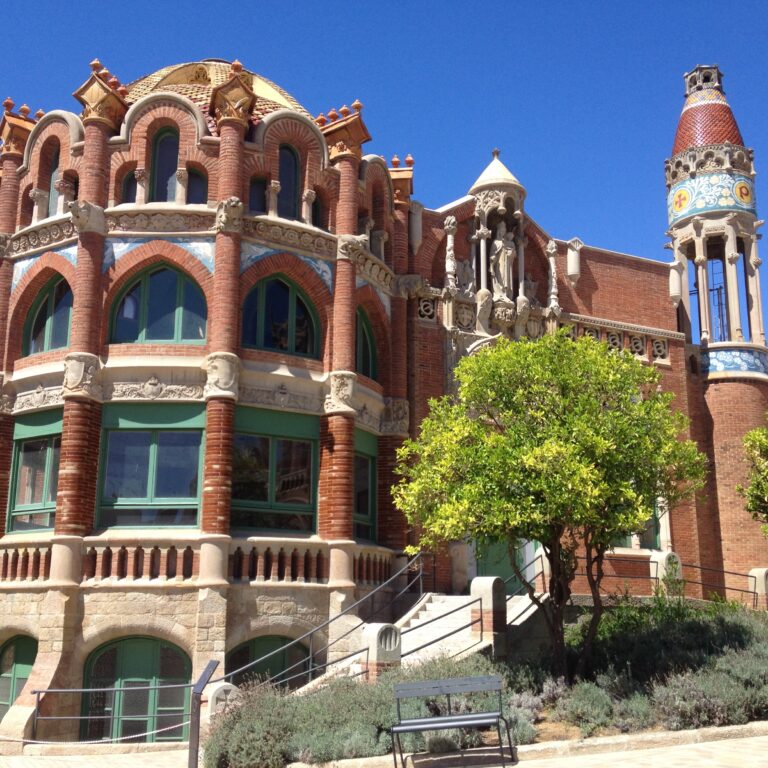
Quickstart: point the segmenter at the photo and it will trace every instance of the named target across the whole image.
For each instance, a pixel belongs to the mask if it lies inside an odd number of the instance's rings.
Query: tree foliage
[[[444,541],[469,538],[481,543],[507,541],[511,552],[520,540],[539,541],[549,562],[549,600],[542,601],[529,586],[530,598],[543,605],[552,637],[556,672],[564,672],[563,612],[582,553],[595,609],[585,648],[586,659],[602,610],[600,591],[604,555],[617,539],[642,530],[653,514],[655,500],[662,496],[670,507],[701,484],[705,463],[693,442],[679,439],[688,426],[684,415],[669,408],[673,395],[659,391],[660,373],[627,353],[615,352],[586,335],[574,341],[564,331],[537,341],[500,341],[461,361],[456,370],[457,394],[432,401],[418,439],[407,441],[400,451],[398,471],[402,478],[394,490],[395,502],[419,532],[421,547],[432,548]]]
[[[747,462],[749,467],[748,485],[738,487],[739,492],[745,497],[747,510],[751,513],[754,519],[764,523],[762,529],[764,534],[768,537],[768,427],[759,427],[748,432],[744,438],[744,444]]]

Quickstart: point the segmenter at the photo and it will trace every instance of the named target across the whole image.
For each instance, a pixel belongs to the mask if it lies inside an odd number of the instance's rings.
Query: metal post
[[[203,690],[210,680],[219,664],[217,660],[210,660],[192,689],[190,715],[189,747],[188,758],[188,768],[198,768],[199,751],[200,729],[201,700]]]
[[[37,739],[37,724],[40,702],[40,691],[34,691],[36,700],[35,708],[32,725],[32,739],[33,741]]]

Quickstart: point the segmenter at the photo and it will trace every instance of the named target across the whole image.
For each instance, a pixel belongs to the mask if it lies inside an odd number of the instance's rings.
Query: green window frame
[[[204,293],[195,281],[180,271],[164,264],[151,267],[128,285],[117,297],[111,317],[110,343],[188,344],[205,345],[207,335],[207,305]],[[166,280],[168,275],[174,275],[176,283],[174,296],[169,296],[161,281]],[[157,306],[152,304],[153,295],[161,297],[160,307],[166,310],[165,314],[156,316]],[[153,330],[153,324],[157,324],[160,330]],[[163,329],[172,326],[172,332]],[[173,312],[172,318],[167,317]]]
[[[99,690],[83,693],[81,738],[90,741],[118,739],[168,728],[178,723],[178,727],[149,735],[139,740],[150,743],[184,741],[188,739],[188,721],[190,712],[190,695],[191,663],[186,653],[173,644],[151,637],[128,637],[102,645],[90,655],[85,666],[85,687]],[[137,689],[111,691],[112,688]]]
[[[282,685],[290,689],[301,687],[308,682],[309,660],[309,650],[301,643],[294,643],[290,637],[275,635],[267,635],[254,638],[238,646],[225,655],[225,673],[228,674],[268,655],[267,659],[234,676],[232,682],[238,686],[255,679],[270,680],[277,685]]]
[[[377,539],[377,464],[378,442],[376,436],[361,430],[355,430],[354,488],[353,505],[353,519],[354,539],[375,543]]]
[[[159,130],[153,139],[149,202],[174,202],[177,182],[176,176],[179,154],[179,132],[172,128],[166,128]]]
[[[150,404],[105,407],[102,420],[103,426],[102,455],[99,486],[100,490],[99,525],[104,528],[140,528],[149,526],[193,528],[198,526],[203,471],[205,410],[197,404],[170,406]],[[198,471],[181,474],[190,468],[190,456],[196,456]],[[174,485],[186,481],[191,493],[184,495]],[[162,493],[170,488],[174,493]]]
[[[269,350],[316,359],[320,357],[320,325],[316,310],[307,296],[293,281],[281,274],[276,274],[259,281],[246,297],[243,308],[242,345],[246,347]]]
[[[57,276],[48,282],[32,305],[27,316],[24,329],[22,351],[25,356],[69,347],[72,311],[73,293],[68,283],[63,277]]]
[[[238,405],[235,418],[235,433],[233,443],[233,465],[231,519],[232,530],[286,530],[305,533],[315,533],[316,527],[317,487],[319,446],[319,417],[277,412]]]
[[[38,647],[38,641],[30,636],[22,635],[16,635],[4,643],[0,649],[0,721],[2,720],[19,695],[29,677],[36,658]]]
[[[360,374],[374,380],[377,380],[377,360],[375,338],[370,322],[365,312],[362,308],[358,308],[356,315],[356,371]]]
[[[637,532],[641,549],[650,549],[657,550],[661,548],[661,539],[660,508],[659,499],[654,499],[653,513],[642,530]],[[633,535],[626,536],[617,538],[613,545],[615,547],[620,547],[631,548],[633,545]]]
[[[63,413],[61,408],[19,416],[14,426],[14,438],[6,529],[8,533],[50,530],[54,527]]]

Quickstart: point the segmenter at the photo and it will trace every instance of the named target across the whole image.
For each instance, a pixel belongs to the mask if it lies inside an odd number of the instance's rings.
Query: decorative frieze
[[[305,225],[297,226],[284,222],[279,223],[259,217],[248,217],[244,218],[243,232],[244,236],[267,241],[278,246],[302,250],[329,258],[333,258],[336,254],[337,249],[336,238],[332,235],[320,233],[315,230],[308,232]]]
[[[436,310],[436,301],[434,298],[426,297],[420,297],[418,305],[418,317],[422,320],[434,321],[437,315]]]
[[[75,352],[67,355],[64,360],[63,397],[84,397],[96,400],[101,400],[100,371],[100,360],[96,355],[82,352]]]
[[[737,171],[749,176],[754,175],[753,150],[729,144],[711,144],[698,147],[692,147],[666,161],[665,166],[666,185],[668,189],[675,184],[699,173],[705,173],[729,171]]]
[[[290,390],[284,382],[272,387],[239,386],[239,403],[269,407],[275,407],[315,414],[320,414],[324,412],[324,397],[302,394]]]
[[[240,370],[240,360],[236,354],[222,352],[213,352],[206,357],[203,368],[206,372],[206,382],[204,388],[204,396],[206,400],[212,397],[220,397],[237,399]]]
[[[12,236],[10,240],[10,255],[14,256],[49,248],[73,240],[77,238],[77,233],[72,219],[68,217],[64,219],[59,219],[51,221],[28,228]]]
[[[3,410],[16,414],[22,412],[63,405],[63,389],[61,386],[45,387],[40,383],[34,390],[17,394],[15,398],[8,394],[3,395]]]
[[[395,398],[384,398],[385,406],[381,418],[379,431],[383,434],[393,434],[397,435],[408,436],[409,432],[409,401],[405,399]]]
[[[138,209],[130,212],[107,214],[106,219],[107,229],[111,232],[204,232],[213,230],[215,215],[212,210],[211,214],[199,213],[186,213],[179,211],[159,212],[147,213]]]
[[[102,386],[104,401],[113,400],[158,400],[197,401],[202,400],[204,392],[202,385],[180,384],[166,384],[161,380],[153,373],[145,382],[111,382]]]
[[[669,359],[669,347],[666,339],[652,339],[651,345],[652,351],[652,356],[655,361],[665,361]]]
[[[768,376],[768,354],[764,350],[746,347],[742,348],[716,348],[710,347],[701,354],[701,369],[703,374],[711,378],[725,377],[732,378],[743,376],[747,377],[762,376]]]
[[[335,371],[330,373],[329,383],[330,385],[330,393],[325,397],[324,408],[325,414],[355,414],[356,410],[353,406],[353,399],[356,380],[357,376],[354,372],[346,371]]]
[[[633,334],[684,341],[686,336],[682,333],[660,328],[648,327],[630,323],[626,323],[572,313],[563,313],[561,317],[561,325],[571,325],[575,324],[593,326],[603,329],[615,330]]]

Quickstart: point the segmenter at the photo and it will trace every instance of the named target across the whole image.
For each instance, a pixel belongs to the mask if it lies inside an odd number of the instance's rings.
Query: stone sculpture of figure
[[[505,221],[501,221],[497,226],[496,235],[491,247],[490,260],[493,282],[493,299],[507,298],[508,280],[509,271],[514,260],[515,252],[513,237],[507,233]]]
[[[466,296],[473,296],[475,292],[475,279],[473,265],[471,259],[467,259],[463,261],[457,261],[456,268],[456,275],[459,291]]]
[[[533,280],[531,274],[526,272],[524,280],[524,294],[532,306],[540,306],[536,296],[538,286],[538,282]]]
[[[488,335],[491,333],[490,324],[491,313],[493,308],[492,295],[490,291],[486,289],[480,289],[477,293],[476,297],[477,305],[477,311],[476,332]]]

